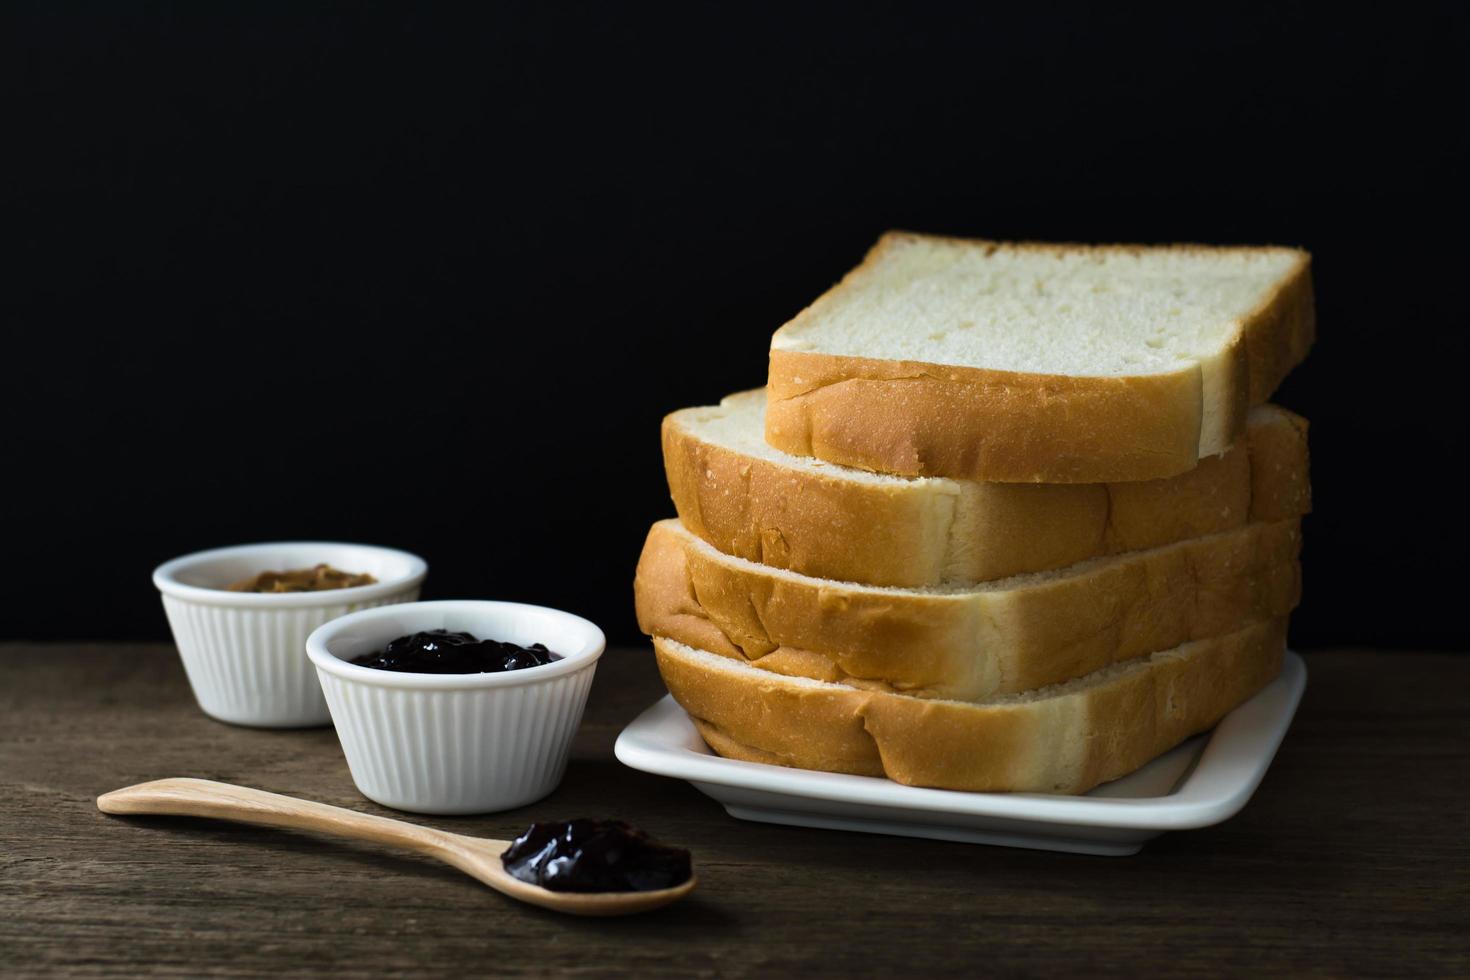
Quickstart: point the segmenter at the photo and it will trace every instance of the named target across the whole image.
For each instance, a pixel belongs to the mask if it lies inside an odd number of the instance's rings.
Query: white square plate
[[[1206,827],[1229,819],[1247,803],[1266,772],[1293,717],[1306,683],[1306,667],[1299,656],[1288,650],[1280,677],[1228,715],[1210,732],[1191,739],[1133,773],[1081,796],[961,792],[904,786],[885,779],[811,771],[726,759],[711,753],[682,709],[668,695],[644,712],[621,733],[615,745],[616,758],[633,769],[689,780],[696,788],[720,802],[733,817],[761,822],[1104,855],[1136,854],[1144,842],[1166,831]]]

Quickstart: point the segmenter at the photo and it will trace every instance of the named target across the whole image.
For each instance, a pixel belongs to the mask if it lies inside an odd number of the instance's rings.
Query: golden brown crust
[[[1173,478],[1113,484],[1010,484],[993,482],[853,479],[838,468],[803,468],[732,450],[700,438],[699,414],[719,409],[685,409],[664,419],[662,435],[666,475],[677,513],[688,529],[726,554],[817,577],[885,586],[918,587],[979,582],[1059,568],[1099,556],[1149,548],[1242,526],[1248,519],[1275,520],[1301,516],[1308,509],[1305,422],[1281,408],[1265,405],[1252,411],[1244,443]],[[726,401],[760,399],[759,393],[740,393]],[[1272,501],[1267,511],[1255,513],[1256,501]]]
[[[1129,377],[1078,377],[1036,374],[773,349],[770,353],[766,439],[775,449],[868,470],[910,476],[939,476],[1001,482],[1085,483],[1150,479],[1175,475],[1196,465],[1203,421],[1201,372],[1194,366],[1174,373]]]
[[[1308,420],[1283,409],[1268,406],[1256,409],[1256,413],[1273,412],[1283,423],[1261,428],[1251,443],[1251,519],[1263,521],[1278,520],[1309,513],[1311,509],[1311,491],[1309,475]]]
[[[688,528],[724,552],[778,567],[798,569],[821,577],[858,580],[870,557],[903,581],[884,584],[922,584],[944,580],[944,544],[954,507],[954,499],[913,485],[857,483],[842,477],[789,468],[756,456],[748,456],[702,440],[681,422],[688,410],[666,416],[662,429],[664,467],[675,509]]]
[[[670,520],[651,528],[634,583],[639,626],[648,633],[749,662],[768,671],[926,697],[970,700],[1063,682],[1115,663],[1235,629],[1242,623],[1286,614],[1300,598],[1298,522],[1256,524],[1225,533],[1084,564],[1069,572],[1027,578],[1000,588],[947,593],[877,589],[784,573],[719,554]]]
[[[879,472],[1002,482],[1086,483],[1149,480],[1177,475],[1238,441],[1250,405],[1265,401],[1288,371],[1304,357],[1315,333],[1308,255],[1294,249],[1299,265],[1260,306],[1242,319],[1238,338],[1208,362],[1170,373],[1117,377],[1075,377],[858,357],[771,348],[766,439],[779,450]],[[861,278],[897,242],[929,236],[890,231],[828,295]],[[1005,248],[1057,252],[1074,251],[1078,246],[1006,243]],[[1143,247],[1095,246],[1089,250],[1141,252]],[[1002,243],[949,239],[995,250]],[[787,325],[796,325],[824,300],[820,299]],[[1182,251],[1208,251],[1205,246],[1172,246]]]
[[[720,666],[656,637],[654,644],[659,667],[668,688],[716,752],[729,757],[827,771],[884,775],[903,784],[960,790],[1081,793],[1135,769],[1192,735],[1207,729],[1278,675],[1284,650],[1286,622],[1282,617],[1132,662],[1105,675],[1024,701],[984,704],[928,700],[833,686],[798,685],[748,668]]]
[[[860,730],[844,722],[824,738],[800,747],[794,754],[763,750],[743,744],[713,724],[691,716],[691,720],[706,744],[723,757],[759,763],[850,774],[881,777],[885,775],[881,759],[872,740],[859,734]],[[830,755],[818,755],[818,751],[835,747],[846,750]]]
[[[1287,374],[1306,357],[1315,339],[1315,303],[1309,256],[1302,252],[1302,261],[1297,270],[1265,304],[1246,320],[1243,333],[1248,359],[1250,404],[1261,404],[1270,398]]]

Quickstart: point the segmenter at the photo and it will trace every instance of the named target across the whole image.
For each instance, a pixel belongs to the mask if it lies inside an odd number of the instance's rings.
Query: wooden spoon
[[[214,818],[250,824],[316,831],[343,837],[398,846],[445,862],[511,898],[564,913],[592,916],[613,916],[648,911],[681,899],[697,885],[695,877],[673,888],[650,891],[582,893],[553,891],[519,880],[506,871],[500,858],[511,842],[453,834],[401,821],[220,782],[190,778],[169,778],[142,783],[105,794],[97,799],[98,810],[111,814],[155,814]]]

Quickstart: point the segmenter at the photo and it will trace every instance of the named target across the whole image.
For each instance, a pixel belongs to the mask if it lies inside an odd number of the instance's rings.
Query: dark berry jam
[[[504,868],[517,879],[555,891],[572,892],[617,892],[658,890],[683,884],[693,876],[689,851],[661,845],[639,829],[621,821],[575,820],[532,824],[503,854]]]
[[[363,655],[351,660],[353,664],[390,671],[443,674],[461,674],[512,671],[547,664],[559,658],[539,642],[527,647],[491,639],[479,640],[469,633],[437,629],[418,632],[392,640],[383,651]]]

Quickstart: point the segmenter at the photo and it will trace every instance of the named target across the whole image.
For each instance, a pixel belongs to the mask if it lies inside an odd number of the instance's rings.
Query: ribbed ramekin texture
[[[583,670],[544,681],[520,685],[442,690],[388,687],[339,678],[323,671],[318,673],[354,782],[365,796],[388,807],[424,813],[449,814],[483,813],[514,808],[548,795],[562,779],[573,734],[579,725],[597,663],[591,661]]]
[[[324,623],[358,609],[415,601],[419,590],[415,589],[377,601],[329,606],[274,609],[196,604],[163,594],[163,604],[192,689],[202,711],[224,722],[261,727],[301,727],[326,725],[332,720],[304,645],[308,634]]]

